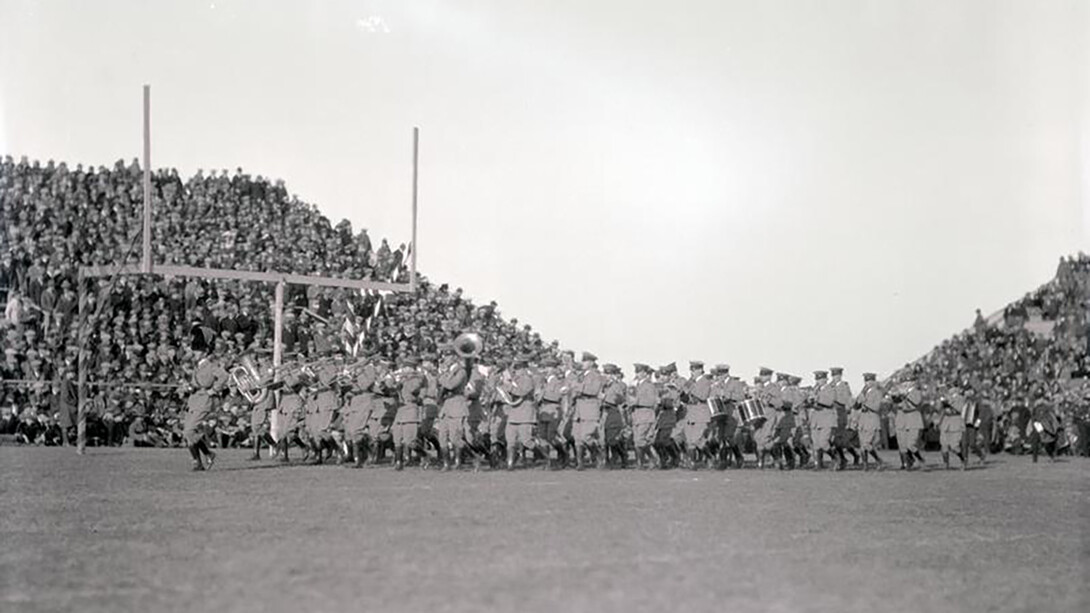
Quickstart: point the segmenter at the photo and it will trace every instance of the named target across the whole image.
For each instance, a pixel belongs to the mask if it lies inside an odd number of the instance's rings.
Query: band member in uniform
[[[835,460],[833,451],[837,422],[837,415],[835,407],[835,389],[827,382],[827,371],[818,370],[814,372],[814,401],[810,415],[811,438],[813,443],[817,469],[824,469],[824,455],[828,454],[831,460]]]
[[[881,433],[881,406],[884,399],[884,394],[876,379],[877,375],[871,372],[863,373],[864,385],[856,399],[856,408],[852,413],[854,429],[858,434],[862,455],[864,472],[870,469],[869,458],[873,457],[878,469],[882,469],[882,461],[877,452],[878,445]]]
[[[575,396],[573,433],[576,443],[576,460],[577,470],[583,470],[585,453],[589,448],[593,462],[600,451],[601,441],[600,423],[601,415],[601,396],[605,382],[597,367],[597,357],[587,351],[582,354],[583,372],[579,382],[573,391]]]
[[[896,409],[895,418],[896,434],[902,469],[912,470],[916,460],[922,466],[926,463],[920,453],[919,442],[923,428],[922,403],[922,394],[914,383],[910,381],[901,388],[893,393],[891,398],[895,404]]]
[[[962,462],[962,470],[967,469],[967,456],[963,454],[966,432],[963,414],[967,401],[957,387],[952,387],[947,396],[940,401],[938,429],[940,434],[940,442],[942,458],[946,469],[950,469],[950,453],[954,452]]]
[[[434,448],[438,457],[440,445],[436,428],[439,409],[438,398],[439,394],[437,360],[437,356],[433,354],[425,354],[421,359],[420,372],[426,381],[421,396],[421,419],[419,436],[422,467],[427,468],[430,464],[429,447]]]
[[[784,374],[781,395],[782,410],[776,428],[776,440],[778,468],[791,470],[795,468],[796,463],[793,442],[796,428],[795,409],[801,405],[802,399],[802,393],[794,382],[792,375]]]
[[[306,400],[306,425],[313,456],[313,463],[322,465],[326,452],[337,447],[331,432],[332,424],[340,408],[340,392],[337,382],[342,367],[333,360],[331,352],[324,361],[314,368],[314,377],[310,379],[314,391]]]
[[[376,382],[372,386],[373,395],[371,411],[367,426],[368,457],[367,461],[372,465],[376,465],[382,458],[387,448],[393,448],[393,440],[392,429],[398,406],[397,398],[398,386],[393,374],[390,369],[392,365],[384,358],[379,358],[375,363]]]
[[[297,439],[297,431],[303,427],[305,416],[305,411],[302,394],[305,384],[301,373],[292,372],[285,375],[282,380],[283,386],[280,400],[276,409],[278,416],[275,437],[277,441],[279,461],[283,463],[289,463],[289,448],[293,441]]]
[[[672,375],[676,370],[676,366],[672,363],[659,368],[656,384],[659,390],[660,404],[660,409],[657,415],[655,445],[658,449],[660,460],[659,466],[664,469],[674,467],[679,464],[679,451],[674,436],[678,421],[678,406],[680,399],[678,387],[672,380]]]
[[[604,452],[599,466],[604,467],[618,461],[623,469],[627,466],[627,453],[625,440],[622,435],[626,425],[624,412],[627,390],[622,380],[622,374],[620,368],[613,364],[606,364],[603,369],[606,380],[602,394],[602,415],[601,422]]]
[[[558,428],[562,415],[562,408],[567,391],[564,378],[558,370],[559,362],[550,358],[543,361],[544,377],[538,391],[538,430],[537,437],[544,444],[543,451],[546,456],[546,465],[552,466],[550,447],[557,451],[558,460],[562,465],[565,454],[564,447],[558,436]]]
[[[677,460],[676,465],[685,465],[689,464],[688,448],[686,436],[687,418],[687,394],[688,380],[681,377],[677,370],[675,363],[671,363],[669,377],[667,385],[668,395],[675,408],[676,421],[671,435],[675,456]]]
[[[853,457],[853,465],[858,466],[860,462],[860,458],[856,450],[857,433],[848,427],[849,413],[854,400],[854,396],[848,382],[842,379],[843,367],[834,366],[829,369],[830,377],[829,386],[834,389],[834,404],[837,415],[837,429],[834,438],[834,445],[840,461],[837,469],[844,469],[847,465],[845,451]]]
[[[558,438],[562,452],[560,459],[561,467],[566,466],[569,455],[574,456],[576,449],[574,432],[575,414],[575,403],[578,387],[581,377],[581,364],[575,362],[573,352],[568,350],[562,353],[562,367],[563,387],[566,391],[562,399],[560,421],[558,425]]]
[[[220,365],[211,359],[209,342],[202,329],[194,327],[192,348],[197,361],[197,365],[193,374],[193,390],[188,399],[183,434],[193,460],[193,471],[205,471],[202,455],[207,458],[208,469],[214,464],[216,454],[207,447],[205,424],[212,416],[215,407],[213,397],[221,392],[228,379],[228,374]]]
[[[796,464],[800,467],[811,467],[813,443],[810,434],[810,406],[814,403],[810,388],[801,388],[802,378],[792,375],[789,380],[797,396],[797,400],[793,406],[795,427],[789,444],[792,448],[797,459]]]
[[[473,468],[475,472],[480,470],[482,460],[489,456],[489,440],[488,433],[489,423],[488,414],[490,399],[493,392],[489,387],[488,378],[480,365],[471,368],[465,396],[469,401],[465,437],[466,449],[473,455]]]
[[[648,455],[654,465],[660,465],[660,460],[654,445],[655,441],[656,409],[659,404],[659,392],[651,378],[652,369],[647,364],[637,363],[634,366],[636,376],[630,416],[637,468],[648,469]]]
[[[470,399],[474,391],[470,383],[470,372],[474,369],[469,359],[462,359],[450,352],[446,358],[438,378],[442,401],[438,420],[439,456],[444,470],[450,470],[453,458],[454,468],[460,468],[467,437],[467,424],[469,416]]]
[[[489,372],[486,382],[486,391],[485,404],[488,408],[487,420],[490,468],[497,469],[504,461],[506,445],[507,405],[503,400],[499,390],[504,378],[510,376],[510,362],[507,358],[498,362],[495,369]]]
[[[271,378],[271,367],[265,360],[258,359],[256,364],[262,379],[258,384],[266,386],[266,391],[259,400],[251,406],[250,424],[251,428],[251,437],[253,444],[253,453],[249,459],[253,461],[260,460],[260,450],[263,440],[270,449],[271,456],[273,444],[271,439],[270,422],[270,413],[275,410],[275,393],[274,389],[279,387],[279,384],[274,387],[269,385]]]
[[[352,465],[358,468],[362,467],[367,458],[369,443],[368,429],[375,404],[375,395],[372,389],[379,377],[379,373],[373,362],[368,361],[356,374],[351,396],[344,410],[344,425],[345,439],[349,454],[353,461]]]
[[[539,447],[533,432],[537,423],[537,408],[534,397],[535,384],[528,368],[528,359],[524,357],[514,359],[512,375],[500,383],[507,412],[507,421],[505,429],[507,470],[514,470],[516,458],[521,458],[524,447],[533,451]],[[548,468],[547,461],[543,467]]]
[[[766,467],[765,458],[770,456],[774,461],[776,457],[776,430],[781,411],[782,403],[780,388],[772,379],[773,371],[766,367],[762,367],[758,375],[754,377],[751,396],[764,404],[766,412],[766,420],[752,427],[757,459],[757,467],[762,469]]]
[[[691,469],[696,470],[702,459],[708,458],[707,451],[711,425],[711,413],[707,401],[711,397],[712,377],[704,372],[704,363],[700,361],[690,361],[690,378],[685,387],[684,398],[686,402],[685,423],[685,440],[689,447],[689,463]]]
[[[419,451],[419,427],[422,417],[422,408],[421,401],[427,381],[419,370],[419,360],[413,356],[402,358],[402,367],[396,374],[399,403],[391,432],[395,449],[395,469],[402,470],[413,454]]]
[[[720,456],[724,468],[728,466],[732,460],[736,468],[744,468],[744,457],[745,431],[741,426],[739,419],[739,408],[746,398],[746,386],[739,377],[730,375],[730,366],[725,364],[717,365],[717,370],[721,371],[724,378],[722,396],[726,404],[724,408],[725,413],[720,420],[721,424],[719,434],[722,445]]]

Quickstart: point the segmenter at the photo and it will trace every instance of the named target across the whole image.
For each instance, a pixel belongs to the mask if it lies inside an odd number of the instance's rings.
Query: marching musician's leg
[[[192,470],[197,471],[201,471],[205,470],[202,461],[201,455],[197,445],[191,443],[188,447],[190,453],[193,460],[193,466]]]

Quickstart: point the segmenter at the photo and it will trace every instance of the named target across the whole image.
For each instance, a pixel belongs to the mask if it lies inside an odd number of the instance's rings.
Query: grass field
[[[999,456],[982,470],[903,473],[732,471],[491,472],[446,474],[433,471],[290,466],[246,462],[244,452],[224,451],[212,472],[191,474],[185,450],[92,449],[82,457],[67,449],[0,447],[0,611],[659,611],[1090,611],[1090,462],[1079,459],[1033,465],[1026,457]]]

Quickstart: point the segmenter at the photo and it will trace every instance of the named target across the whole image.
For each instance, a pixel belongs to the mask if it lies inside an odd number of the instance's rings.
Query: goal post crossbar
[[[253,271],[196,267],[173,265],[153,265],[148,273],[142,263],[122,265],[84,266],[79,269],[79,278],[111,277],[115,275],[138,275],[149,274],[170,277],[191,277],[259,282],[325,286],[369,290],[399,292],[410,292],[414,290],[412,284],[305,275],[272,271]]]

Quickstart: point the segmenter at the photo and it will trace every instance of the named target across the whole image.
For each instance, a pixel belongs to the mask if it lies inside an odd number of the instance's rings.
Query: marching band
[[[951,453],[967,468],[971,451],[984,463],[987,447],[979,404],[955,388],[929,413],[914,382],[882,385],[874,373],[865,373],[863,390],[854,395],[838,367],[813,372],[814,384],[802,387],[802,378],[763,367],[750,385],[730,373],[729,365],[719,363],[706,372],[704,362],[690,361],[690,377],[680,376],[674,363],[657,368],[635,363],[635,382],[626,383],[619,367],[609,363],[599,367],[597,357],[585,351],[578,362],[569,350],[558,359],[520,357],[489,366],[479,360],[483,344],[478,334],[466,333],[441,348],[441,356],[404,357],[395,364],[380,356],[352,361],[330,346],[318,360],[288,364],[276,371],[261,357],[244,356],[228,377],[250,404],[255,461],[264,443],[281,462],[288,462],[290,446],[303,447],[306,459],[318,464],[334,458],[350,468],[379,463],[389,454],[397,471],[413,464],[450,470],[469,464],[510,470],[533,463],[544,469],[571,467],[626,468],[631,458],[637,468],[800,468],[845,470],[850,464],[866,471],[886,468],[878,453],[884,436],[895,435],[902,469],[915,470],[926,464],[920,448],[926,421],[938,426],[944,465],[949,469]],[[215,457],[201,438],[199,424],[209,415],[214,397],[223,389],[226,372],[203,356],[196,372],[186,429],[195,470],[204,470],[203,456],[210,466]],[[1043,438],[1058,425],[1044,415],[1033,422]]]

